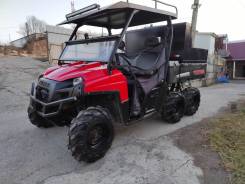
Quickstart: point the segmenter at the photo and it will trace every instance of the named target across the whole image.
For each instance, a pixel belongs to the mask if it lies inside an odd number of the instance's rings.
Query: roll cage
[[[76,26],[70,37],[68,42],[66,42],[66,45],[70,45],[82,43],[91,43],[105,41],[115,40],[115,42],[112,53],[108,62],[108,71],[110,72],[112,67],[112,63],[118,49],[129,27],[137,26],[156,23],[160,22],[167,21],[167,25],[169,32],[166,39],[168,42],[168,51],[167,56],[169,59],[170,52],[173,36],[173,32],[172,19],[176,19],[178,14],[177,7],[162,2],[157,0],[152,0],[155,1],[155,8],[148,7],[134,4],[126,2],[119,2],[115,4],[102,8],[98,4],[94,4],[74,12],[66,15],[66,20],[58,25],[69,24],[76,24]],[[99,27],[106,28],[108,32],[108,36],[104,36],[96,38],[87,39],[79,40],[73,40],[78,32],[78,29],[86,25]],[[163,10],[157,8],[158,3],[171,7],[175,9],[175,13],[170,12]],[[122,29],[121,33],[117,35],[112,35],[112,29]],[[63,64],[60,58],[59,60],[59,64]]]

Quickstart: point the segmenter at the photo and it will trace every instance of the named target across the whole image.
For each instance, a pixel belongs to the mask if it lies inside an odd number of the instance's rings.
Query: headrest
[[[144,45],[145,43],[145,47],[154,47],[158,46],[161,42],[161,38],[159,37],[151,37],[146,39]]]

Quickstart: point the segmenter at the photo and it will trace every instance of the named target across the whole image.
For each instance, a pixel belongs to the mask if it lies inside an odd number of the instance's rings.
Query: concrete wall
[[[49,62],[52,64],[56,64],[62,51],[63,51],[65,45],[64,43],[68,41],[73,31],[72,29],[68,29],[63,27],[53,26],[47,26],[46,29],[47,38],[48,44],[48,48]],[[84,39],[84,32],[80,31],[79,31],[77,35],[77,39]],[[92,37],[94,37],[101,36],[101,35],[91,32],[89,32],[89,36]]]
[[[62,28],[64,27],[51,26],[47,26],[46,29],[48,41],[49,44],[60,45],[69,40],[69,38],[73,31],[72,29]]]
[[[51,64],[56,64],[62,51],[64,47],[64,43],[69,40],[70,35],[72,34],[72,30],[71,29],[67,29],[62,27],[52,26],[48,26],[47,25],[46,30],[48,45],[48,55],[49,55],[48,59]]]
[[[51,64],[55,64],[57,63],[61,53],[63,50],[65,46],[65,42],[69,41],[70,35],[72,34],[73,30],[62,27],[54,26],[47,26],[46,29],[48,44],[48,49],[49,61]],[[80,32],[77,34],[78,38],[82,38],[83,36],[83,32]]]

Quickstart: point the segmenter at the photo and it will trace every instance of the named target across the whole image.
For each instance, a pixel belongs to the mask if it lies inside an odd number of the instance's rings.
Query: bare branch
[[[46,26],[47,24],[43,21],[38,19],[34,16],[29,16],[26,18],[26,22],[24,24],[20,25],[19,29],[20,30],[16,32],[20,34],[23,36],[27,36],[31,34],[38,33],[42,33],[46,31]]]

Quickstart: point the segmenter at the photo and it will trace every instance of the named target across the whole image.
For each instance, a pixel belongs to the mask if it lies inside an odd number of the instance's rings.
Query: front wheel
[[[101,107],[91,107],[86,110],[80,112],[77,117],[73,120],[71,125],[69,129],[68,136],[69,142],[68,147],[71,151],[74,158],[79,161],[94,162],[103,157],[107,151],[111,146],[114,136],[114,131],[112,123],[112,119],[110,114],[108,110]]]
[[[28,116],[31,123],[36,126],[40,128],[49,128],[54,126],[54,124],[53,124],[49,121],[45,119],[39,115],[38,114],[36,111],[29,107],[28,108]]]

